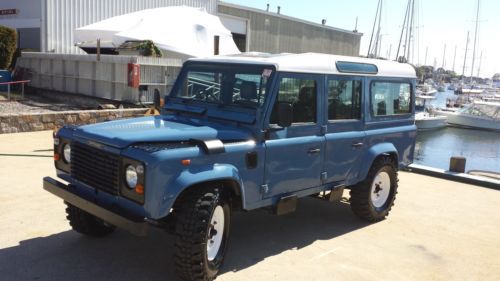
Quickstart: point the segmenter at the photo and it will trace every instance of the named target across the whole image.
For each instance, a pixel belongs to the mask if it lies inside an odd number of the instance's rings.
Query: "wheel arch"
[[[240,209],[245,208],[245,197],[243,183],[238,171],[237,168],[229,164],[217,164],[204,167],[197,167],[196,170],[186,170],[181,173],[164,188],[165,192],[163,197],[168,199],[161,202],[154,216],[157,219],[166,217],[170,214],[171,208],[183,198],[189,191],[204,185],[211,184],[221,185],[225,190],[229,190],[232,198],[233,208]]]
[[[363,163],[369,163],[369,165],[363,165],[362,169],[360,173],[360,177],[359,180],[361,181],[365,179],[370,169],[377,160],[383,157],[389,157],[393,163],[396,170],[398,169],[399,165],[399,155],[397,150],[395,146],[391,143],[379,143],[379,144],[372,146],[366,153],[364,158]]]

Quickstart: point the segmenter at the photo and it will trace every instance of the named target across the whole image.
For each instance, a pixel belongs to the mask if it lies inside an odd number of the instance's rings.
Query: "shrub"
[[[138,50],[142,56],[147,56],[162,57],[162,53],[160,49],[155,45],[153,41],[149,40],[146,40],[140,43],[136,48],[136,50]]]
[[[16,30],[4,26],[0,26],[0,69],[8,69],[11,64],[12,58],[16,50],[17,40],[17,34]]]

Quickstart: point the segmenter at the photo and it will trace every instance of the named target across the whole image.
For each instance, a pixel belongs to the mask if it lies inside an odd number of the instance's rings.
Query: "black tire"
[[[112,225],[106,223],[97,217],[86,212],[75,206],[65,202],[67,206],[66,208],[67,218],[72,229],[77,232],[86,235],[94,237],[103,237],[113,232],[116,227]]]
[[[209,281],[215,279],[222,265],[228,244],[231,213],[230,197],[222,193],[221,188],[211,187],[198,187],[183,196],[176,212],[175,230],[176,240],[174,250],[174,258],[176,270],[178,274],[183,280],[190,281]],[[219,215],[223,214],[224,219],[223,232],[221,239],[220,246],[216,248],[214,257],[209,260],[207,246],[216,233],[214,234],[215,227],[212,222],[216,208]]]
[[[350,202],[351,208],[355,215],[364,220],[372,222],[380,221],[386,218],[394,204],[397,192],[398,182],[397,170],[391,158],[387,157],[383,157],[376,160],[372,165],[365,180],[352,187],[350,193]],[[380,181],[378,185],[374,181],[379,174],[384,176],[390,180],[390,188],[387,199],[384,201],[375,202],[372,198],[372,185],[375,187],[373,193],[378,192],[373,196],[378,196],[379,192],[383,190],[380,186]]]

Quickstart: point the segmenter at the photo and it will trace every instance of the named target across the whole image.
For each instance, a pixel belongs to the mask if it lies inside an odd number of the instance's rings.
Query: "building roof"
[[[373,59],[325,54],[315,53],[291,54],[278,54],[274,55],[265,53],[242,53],[242,54],[227,56],[217,56],[201,59],[190,59],[192,61],[250,64],[274,65],[278,71],[289,72],[314,73],[325,74],[351,75],[355,72],[340,72],[337,68],[337,62],[348,62],[375,65],[378,70],[376,74],[368,74],[364,73],[363,76],[373,76],[396,77],[416,78],[416,74],[414,68],[409,64],[392,61]]]
[[[364,34],[356,31],[347,30],[317,23],[301,19],[272,12],[250,7],[238,5],[237,4],[220,1],[218,1],[218,5],[220,5],[239,9],[267,15],[276,17],[302,23],[319,27],[323,28],[337,31],[347,33],[361,37]]]

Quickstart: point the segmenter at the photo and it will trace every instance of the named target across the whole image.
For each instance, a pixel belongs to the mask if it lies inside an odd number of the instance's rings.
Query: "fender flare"
[[[386,142],[384,143],[380,143],[373,146],[368,149],[365,154],[363,158],[363,163],[368,163],[371,165],[362,165],[359,176],[360,180],[363,181],[366,177],[374,161],[378,156],[383,155],[395,155],[396,163],[396,167],[398,167],[399,157],[398,152],[395,146],[392,143]]]
[[[223,181],[232,181],[236,183],[239,194],[241,198],[241,204],[244,209],[245,207],[245,196],[243,182],[236,167],[230,164],[215,164],[195,168],[197,169],[183,171],[164,188],[164,193],[162,197],[167,199],[160,203],[157,209],[159,211],[153,216],[156,218],[161,218],[167,216],[170,212],[170,210],[179,196],[181,194],[190,187],[206,182]]]

